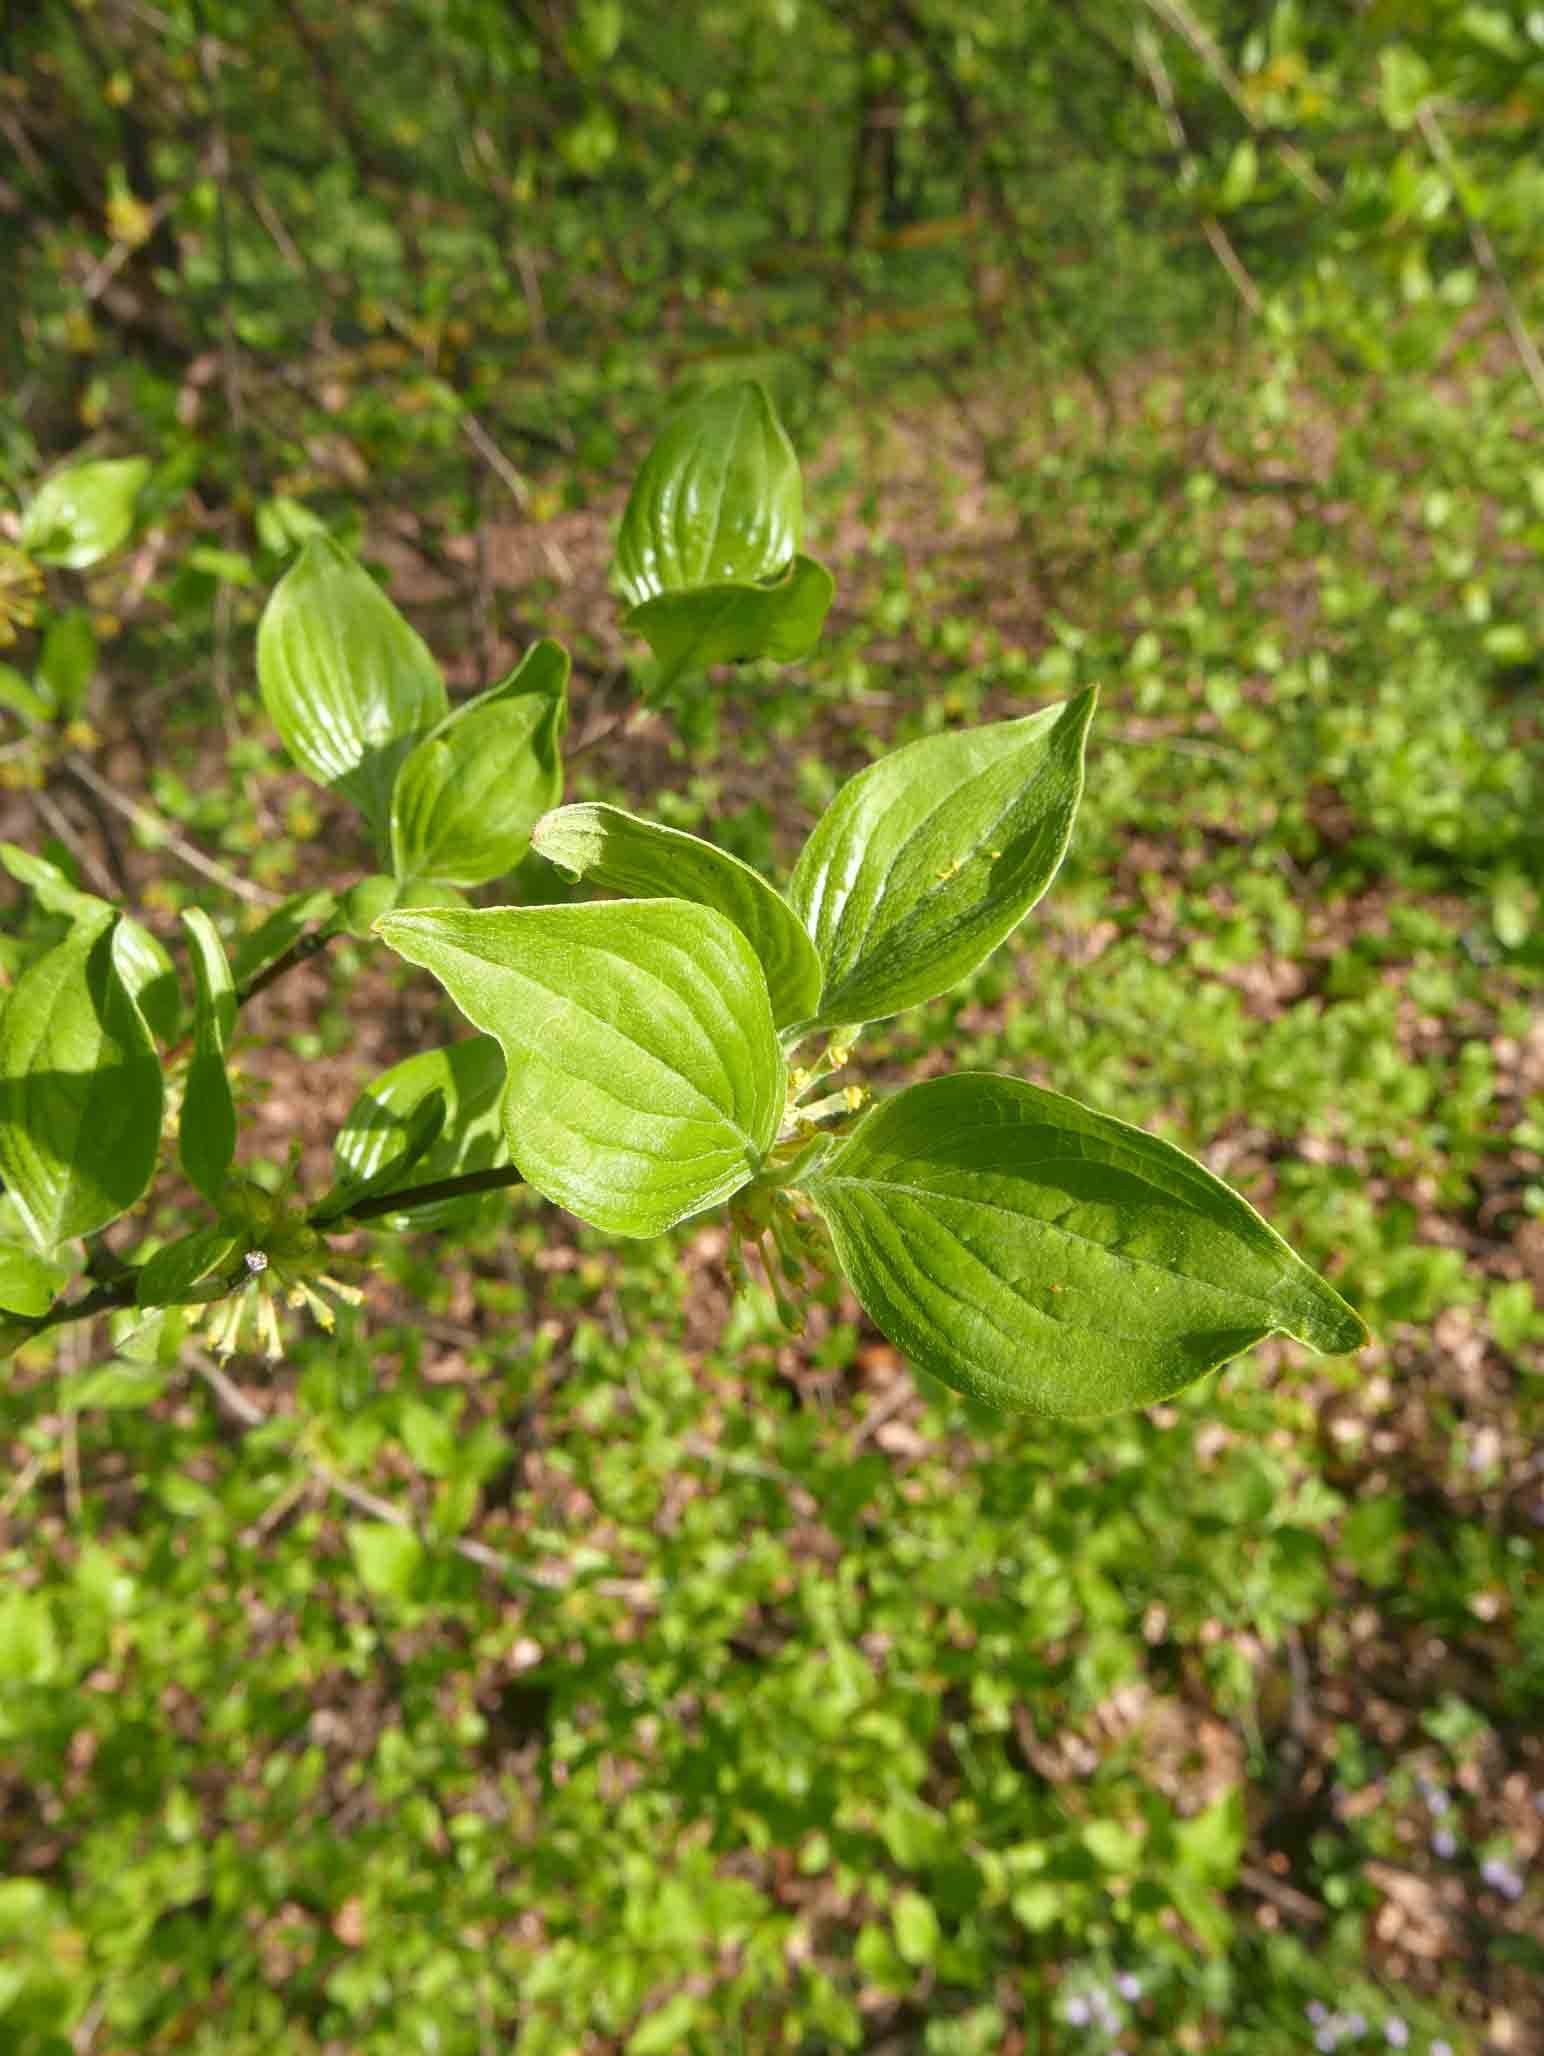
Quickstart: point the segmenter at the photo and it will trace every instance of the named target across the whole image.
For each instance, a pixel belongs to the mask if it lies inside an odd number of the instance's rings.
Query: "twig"
[[[1150,9],[1175,34],[1188,45],[1217,82],[1255,135],[1269,141],[1292,176],[1321,204],[1330,204],[1335,196],[1298,147],[1273,134],[1250,103],[1241,80],[1202,25],[1191,16],[1181,0],[1145,0]]]
[[[213,1359],[202,1350],[188,1349],[186,1353],[196,1370],[230,1412],[247,1427],[264,1426],[268,1416],[241,1391]]]
[[[1487,231],[1474,217],[1463,198],[1458,164],[1430,101],[1419,106],[1415,119],[1429,148],[1448,177],[1456,209],[1466,231],[1474,256],[1496,292],[1510,338],[1538,399],[1544,406],[1544,362],[1507,280]]]
[[[236,1006],[240,1008],[300,964],[317,955],[344,932],[337,926],[325,925],[301,936],[282,953],[236,992]]]
[[[513,1187],[525,1183],[523,1176],[510,1165],[456,1176],[384,1194],[375,1194],[311,1220],[312,1226],[334,1228],[345,1222],[361,1222],[449,1199]]]
[[[111,901],[126,895],[118,881],[113,878],[46,791],[39,789],[33,792],[32,797],[38,811],[54,834],[70,851],[97,889]]]
[[[165,847],[190,867],[242,899],[255,904],[274,904],[279,896],[239,876],[192,844],[153,810],[118,793],[85,758],[73,752],[62,760],[67,770],[113,810],[131,822],[153,847]]]
[[[1155,36],[1144,28],[1137,31],[1137,42],[1171,140],[1185,167],[1196,170],[1196,160],[1180,117],[1171,81]],[[1257,317],[1264,312],[1264,301],[1217,216],[1209,210],[1200,216],[1201,231],[1249,311]]]

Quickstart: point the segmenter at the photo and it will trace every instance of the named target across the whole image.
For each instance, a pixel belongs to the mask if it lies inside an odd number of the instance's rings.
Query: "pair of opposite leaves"
[[[783,897],[744,864],[698,839],[599,805],[565,807],[536,824],[534,847],[595,884],[637,897],[578,905],[402,912],[376,927],[398,953],[432,971],[488,1042],[422,1055],[381,1080],[351,1116],[339,1152],[356,1175],[373,1167],[417,1099],[433,1088],[452,1101],[437,1177],[472,1165],[455,1136],[487,1162],[496,1137],[531,1185],[596,1227],[650,1236],[730,1198],[758,1175],[785,1121],[787,1046],[808,1032],[876,1019],[945,991],[982,961],[1040,897],[1064,854],[1081,787],[1082,747],[1094,695],[1033,716],[912,744],[850,782],[815,828]],[[1322,1350],[1349,1351],[1366,1339],[1360,1320],[1239,1197],[1172,1145],[1020,1080],[968,1073],[915,1085],[882,1102],[799,1176],[827,1223],[842,1267],[874,1322],[925,1371],[994,1405],[1070,1414],[1152,1403],[1277,1329]]]

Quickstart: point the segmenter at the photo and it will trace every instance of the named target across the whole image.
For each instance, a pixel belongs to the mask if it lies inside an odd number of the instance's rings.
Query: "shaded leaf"
[[[506,1075],[503,1051],[491,1036],[476,1036],[443,1048],[421,1052],[392,1067],[367,1086],[350,1111],[334,1143],[340,1186],[349,1179],[364,1184],[400,1153],[416,1108],[431,1095],[440,1095],[445,1107],[444,1125],[418,1165],[414,1183],[427,1183],[508,1164],[510,1160],[499,1109]],[[475,1196],[448,1200],[383,1218],[397,1230],[440,1228],[474,1217],[482,1202]]]
[[[65,938],[23,972],[0,1015],[0,1171],[26,1226],[41,1248],[102,1228],[139,1200],[153,1176],[160,1136],[163,1092],[160,1066],[146,1024],[119,967],[113,914],[100,923],[80,920]]]
[[[186,1177],[217,1207],[235,1154],[237,1124],[235,1107],[226,1067],[228,1043],[236,1021],[235,983],[218,933],[206,912],[186,910],[181,917],[189,933],[195,982],[194,1050],[190,1061],[179,1124],[179,1158]]]
[[[751,867],[700,838],[597,802],[566,806],[544,816],[536,825],[531,842],[541,856],[598,886],[631,897],[677,897],[719,910],[745,934],[763,968],[778,1026],[814,1013],[818,1002],[822,969],[810,940],[786,900]]]
[[[782,576],[766,584],[716,582],[688,590],[667,592],[631,610],[623,625],[645,638],[662,668],[656,691],[685,674],[719,663],[744,661],[764,657],[785,663],[805,657],[816,647],[834,592],[834,580],[824,566],[801,554],[795,557]]]
[[[405,758],[392,795],[391,824],[393,863],[400,879],[433,879],[461,886],[483,884],[511,870],[525,853],[535,820],[562,795],[560,743],[567,719],[568,656],[559,644],[549,640],[537,644],[508,678],[452,712]]]

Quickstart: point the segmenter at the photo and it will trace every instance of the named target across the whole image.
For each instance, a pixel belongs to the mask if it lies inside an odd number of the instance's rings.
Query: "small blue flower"
[[[1428,2056],[1455,2056],[1450,2043],[1444,2039],[1439,2039],[1434,2041],[1429,2045]]]
[[[1481,1874],[1483,1881],[1511,1901],[1520,1897],[1524,1888],[1523,1880],[1514,1867],[1500,1857],[1489,1857],[1482,1863]]]
[[[1091,2016],[1091,2010],[1088,2000],[1081,1995],[1075,1994],[1066,2000],[1063,2007],[1063,2017],[1072,2026],[1083,2026],[1089,2023]]]
[[[1410,2031],[1407,2024],[1402,2018],[1392,2017],[1385,2023],[1385,2037],[1392,2048],[1403,2049],[1408,2045],[1410,2038]]]
[[[1132,1972],[1124,1972],[1117,1975],[1116,1986],[1122,1998],[1130,2003],[1134,2003],[1142,1997],[1143,1987],[1141,1979]]]
[[[1329,2019],[1329,2009],[1323,2001],[1315,1999],[1308,2002],[1304,2008],[1305,2014],[1311,2023],[1317,2026],[1323,2025]]]
[[[1321,2052],[1332,2052],[1337,2048],[1339,2039],[1338,2031],[1332,2022],[1317,2028],[1314,2038],[1315,2048]]]
[[[1448,1828],[1438,1828],[1431,1837],[1431,1847],[1434,1853],[1443,1860],[1450,1860],[1457,1854],[1458,1844],[1456,1836]]]

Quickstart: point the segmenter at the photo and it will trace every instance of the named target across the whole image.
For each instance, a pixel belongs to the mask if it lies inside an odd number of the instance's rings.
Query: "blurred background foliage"
[[[454,1241],[379,1241],[366,1317],[223,1373],[171,1319],[24,1348],[0,1398],[0,2048],[25,2056],[754,2052],[1525,2051],[1543,2045],[1544,1609],[1538,1584],[1544,1208],[1541,663],[1544,8],[1447,0],[354,0],[10,0],[0,21],[0,494],[15,509],[66,456],[150,458],[133,546],[102,567],[1,582],[0,827],[174,938],[179,905],[209,906],[234,942],[281,896],[368,866],[341,813],[284,772],[252,686],[255,614],[307,517],[363,550],[464,688],[548,629],[575,649],[570,793],[652,810],[767,867],[786,862],[836,783],[882,749],[954,722],[1010,716],[1097,679],[1105,692],[1079,837],[1042,918],[947,1003],[887,1022],[864,1046],[874,1082],[975,1063],[1042,1079],[1202,1151],[1358,1303],[1379,1339],[1359,1361],[1311,1368],[1269,1344],[1170,1408],[1102,1424],[1000,1422],[917,1384],[834,1290],[790,1343],[762,1293],[729,1308],[712,1233],[620,1248],[517,1195]],[[826,653],[807,666],[727,673],[644,718],[606,584],[610,524],[672,388],[750,373],[776,395],[810,469],[810,523],[840,582]],[[457,1031],[435,997],[346,941],[243,1014],[244,1165],[277,1185],[292,1138],[320,1192],[333,1129],[370,1072]],[[18,900],[0,937],[0,976],[38,924]],[[498,896],[559,893],[533,859]]]

